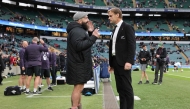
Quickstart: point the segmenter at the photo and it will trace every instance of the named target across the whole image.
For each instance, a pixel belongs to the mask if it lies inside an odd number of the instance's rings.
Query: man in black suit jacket
[[[134,60],[136,48],[135,32],[132,26],[122,21],[122,13],[120,9],[118,8],[113,8],[109,10],[108,11],[108,15],[110,22],[111,23],[116,25],[116,27],[114,30],[112,36],[111,34],[111,38],[109,46],[109,62],[110,66],[108,70],[110,72],[114,71],[116,83],[117,91],[119,93],[120,103],[120,109],[133,109],[134,107],[134,98],[133,89],[131,83],[132,83],[131,74],[131,70],[133,63],[134,65]]]

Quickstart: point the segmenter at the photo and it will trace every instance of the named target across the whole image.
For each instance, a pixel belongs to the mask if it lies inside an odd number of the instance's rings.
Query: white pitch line
[[[41,93],[48,89],[49,88],[44,88],[46,89],[42,89]],[[35,95],[32,94],[30,95],[26,96],[28,97],[33,97]]]
[[[34,96],[32,97],[27,97],[30,98],[70,98],[72,96]]]
[[[63,98],[72,97],[70,96],[33,96],[29,95],[29,96],[26,97],[29,98]],[[96,95],[101,95],[102,96],[104,94],[93,94]]]
[[[3,83],[9,83],[13,81],[5,81],[1,83],[5,84]]]
[[[183,76],[172,74],[165,73],[168,75],[170,75],[180,77],[186,78],[190,78],[190,77]]]
[[[190,77],[183,76],[172,74],[168,73],[164,73],[165,76],[165,74],[168,75],[179,77],[186,78],[190,78]],[[153,71],[152,73],[154,73]],[[150,72],[150,71],[149,70],[149,72]]]

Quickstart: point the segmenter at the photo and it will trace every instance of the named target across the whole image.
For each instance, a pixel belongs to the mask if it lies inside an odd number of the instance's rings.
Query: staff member
[[[54,49],[55,48],[50,48],[50,70],[52,78],[52,83],[51,83],[54,87],[56,84],[56,71],[55,73],[56,69],[56,55]]]
[[[19,87],[20,87],[22,92],[25,92],[26,90],[26,82],[27,68],[27,63],[24,57],[25,49],[28,45],[28,42],[27,41],[23,41],[22,43],[22,47],[23,47],[19,52],[20,62],[20,66],[21,74],[19,80]]]
[[[41,69],[41,73],[40,82],[42,82],[42,78],[45,77],[46,78],[46,82],[48,86],[48,90],[50,91],[54,91],[53,90],[50,83],[50,60],[49,62],[50,58],[50,52],[42,52],[41,56],[42,62]],[[39,91],[41,91],[41,83],[39,83]]]
[[[161,85],[163,76],[164,68],[164,67],[166,60],[167,53],[165,48],[164,48],[162,43],[161,42],[158,46],[158,49],[156,51],[156,63],[155,74],[155,78],[153,83],[151,84],[156,84]],[[160,70],[160,74],[159,81],[158,80],[158,73]]]
[[[75,14],[74,14],[73,18],[74,22],[69,23],[67,30],[68,35],[67,40],[67,74],[66,72],[67,83],[70,85],[74,85],[74,88],[71,97],[72,108],[70,109],[82,109],[81,106],[81,93],[84,87],[84,85],[87,81],[91,79],[92,75],[92,68],[91,49],[92,45],[95,43],[100,34],[99,35],[98,29],[94,29],[92,22],[88,20],[88,13],[86,12],[79,12]]]
[[[108,11],[108,15],[110,22],[111,23],[116,25],[112,35],[111,38],[109,46],[109,60],[110,66],[108,70],[110,72],[114,71],[116,83],[117,92],[119,93],[120,105],[120,109],[134,109],[134,96],[132,84],[131,71],[132,66],[134,63],[134,62],[136,47],[135,32],[133,28],[133,27],[126,23],[122,20],[122,13],[120,9],[118,8],[113,8],[109,10]]]
[[[27,71],[28,78],[27,79],[26,88],[26,92],[25,94],[27,95],[32,93],[29,92],[30,84],[31,80],[33,76],[33,74],[35,74],[34,89],[32,94],[35,95],[41,94],[37,92],[37,90],[40,79],[41,71],[40,73],[41,61],[41,52],[48,52],[48,49],[46,45],[42,39],[39,40],[37,37],[34,37],[32,40],[32,44],[30,44],[27,48],[26,46],[25,53],[25,58],[27,62],[28,66]],[[40,40],[41,45],[37,45],[37,41],[38,43]],[[42,45],[44,46],[41,46]]]

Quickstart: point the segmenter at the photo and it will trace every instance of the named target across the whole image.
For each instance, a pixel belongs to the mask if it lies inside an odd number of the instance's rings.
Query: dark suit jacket
[[[160,55],[160,58],[156,58],[158,63],[163,64],[163,63],[162,59],[165,58],[166,58],[167,54],[166,48],[161,48],[163,49],[158,48],[156,51],[156,55]]]
[[[4,71],[5,67],[5,65],[2,58],[2,55],[0,55],[0,74],[1,74],[1,71]],[[0,75],[0,76],[1,76],[1,75]]]
[[[124,22],[122,23],[117,35],[116,44],[115,46],[116,58],[117,61],[120,66],[124,66],[126,62],[133,64],[134,64],[134,60],[136,48],[136,44],[135,33],[134,28],[128,24]],[[111,38],[109,46],[109,61],[110,67],[113,67],[112,62],[113,58],[112,60],[112,38]]]

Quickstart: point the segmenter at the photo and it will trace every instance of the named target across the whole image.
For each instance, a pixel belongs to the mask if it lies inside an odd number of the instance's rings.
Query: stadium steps
[[[14,15],[15,15],[15,13],[6,7],[4,7],[6,10],[10,12]]]
[[[133,2],[133,7],[136,8],[136,0],[132,0]]]
[[[179,53],[184,57],[187,62],[188,60],[188,58],[186,54],[182,51]],[[175,45],[175,48],[178,50],[180,50],[179,46]]]
[[[41,19],[38,17],[42,24],[45,24],[45,22]],[[38,12],[41,16],[45,16],[40,12],[38,10]]]
[[[165,2],[167,5],[168,8],[169,6],[169,1],[167,0],[165,0]]]
[[[168,27],[170,31],[173,30],[172,26],[170,26],[168,21],[166,20]]]
[[[138,30],[136,23],[134,23],[134,29],[137,30]]]
[[[107,4],[107,0],[104,0],[104,4],[107,6],[114,6],[114,4],[110,2],[109,1],[109,5]]]

